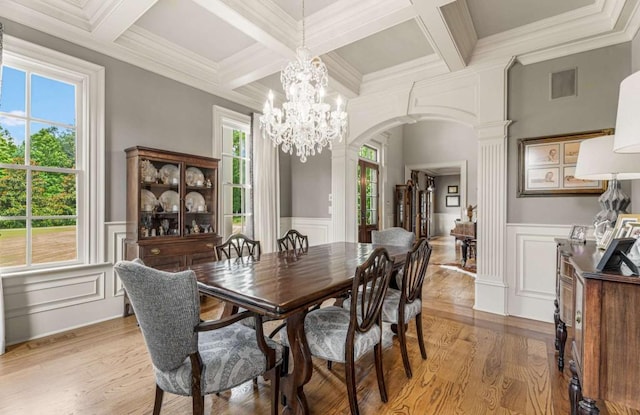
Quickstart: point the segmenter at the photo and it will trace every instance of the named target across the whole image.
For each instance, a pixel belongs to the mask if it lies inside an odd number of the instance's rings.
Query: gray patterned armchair
[[[271,380],[272,415],[278,413],[279,374],[282,352],[280,346],[263,336],[261,320],[257,314],[246,311],[221,320],[201,322],[199,300],[195,274],[191,271],[172,273],[157,270],[144,266],[140,260],[118,262],[113,268],[122,280],[133,307],[152,361],[156,380],[156,393],[153,414],[159,415],[164,391],[185,396],[192,396],[193,413],[199,415],[204,413],[204,395],[227,390],[263,374]],[[237,322],[247,318],[255,319],[257,331]]]

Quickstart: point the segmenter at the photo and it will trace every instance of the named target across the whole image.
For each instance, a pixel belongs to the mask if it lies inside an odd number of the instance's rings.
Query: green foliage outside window
[[[41,216],[76,215],[76,175],[53,172],[33,171],[31,184],[32,188],[32,215]],[[75,168],[75,131],[67,129],[61,129],[53,127],[43,128],[31,135],[30,140],[30,165],[35,166]],[[26,170],[18,168],[0,168],[0,216],[26,216]],[[21,166],[25,166],[25,143],[16,144],[8,130],[0,127],[0,163]],[[75,219],[46,219],[32,222],[34,227],[39,227],[75,225]],[[3,221],[3,228],[19,228],[24,227],[24,221]]]

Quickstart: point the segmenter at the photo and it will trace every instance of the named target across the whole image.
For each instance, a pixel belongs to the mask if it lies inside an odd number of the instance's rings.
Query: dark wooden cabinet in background
[[[125,259],[140,258],[149,266],[159,269],[171,271],[190,265],[214,260],[214,247],[222,241],[217,232],[218,218],[217,214],[218,200],[217,188],[218,168],[218,159],[142,147],[134,147],[125,150],[127,159],[127,236],[125,242]]]
[[[572,378],[569,390],[569,397],[572,407],[572,414],[591,415],[599,413],[598,406],[602,407],[602,399],[615,404],[622,410],[631,409],[640,411],[640,278],[613,273],[601,273],[594,270],[603,253],[591,241],[586,244],[572,244],[565,240],[557,240],[559,280],[556,287],[558,298],[556,309],[560,321],[571,322],[573,329],[569,336],[571,340],[571,364]],[[572,302],[572,308],[567,305],[568,301]]]
[[[414,232],[414,218],[415,214],[414,207],[414,186],[412,181],[408,180],[407,184],[400,185],[396,185],[395,198],[395,215],[394,226],[403,228],[408,231]]]

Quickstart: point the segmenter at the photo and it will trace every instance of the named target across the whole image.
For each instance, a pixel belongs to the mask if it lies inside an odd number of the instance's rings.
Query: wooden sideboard
[[[603,254],[592,241],[585,244],[572,244],[565,240],[556,240],[558,252],[558,276],[560,280],[557,284],[558,305],[556,309],[562,322],[564,317],[572,324],[571,365],[572,379],[569,388],[569,397],[573,414],[592,415],[599,413],[598,404],[603,400],[640,411],[640,278],[613,273],[599,273],[594,268]],[[573,304],[572,310],[563,306],[568,300]],[[561,289],[569,281],[572,289]],[[573,315],[563,315],[569,312]]]

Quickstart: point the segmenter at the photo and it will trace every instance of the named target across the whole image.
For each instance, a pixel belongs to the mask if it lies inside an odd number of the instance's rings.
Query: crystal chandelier
[[[282,151],[292,154],[295,146],[297,156],[304,163],[309,155],[313,156],[316,152],[321,153],[323,147],[328,146],[331,150],[334,139],[341,141],[347,129],[347,114],[342,109],[342,100],[338,96],[336,109],[332,111],[330,105],[324,102],[325,89],[328,84],[328,72],[326,67],[319,57],[312,57],[309,49],[304,47],[305,40],[304,21],[304,0],[302,6],[302,47],[296,49],[296,60],[290,62],[281,73],[281,80],[286,97],[286,101],[281,108],[274,107],[272,90],[270,91],[260,121],[263,137],[272,139],[274,146],[281,145]]]

